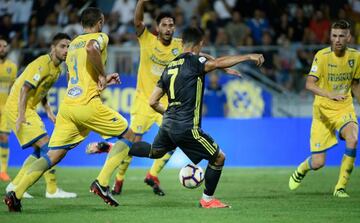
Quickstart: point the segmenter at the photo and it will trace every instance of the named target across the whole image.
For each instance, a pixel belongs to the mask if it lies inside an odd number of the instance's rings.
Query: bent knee
[[[225,162],[226,157],[224,153],[221,151],[220,150],[215,160],[214,164],[223,166]]]
[[[313,160],[311,166],[313,170],[317,170],[321,168],[325,165],[325,161],[323,160]]]

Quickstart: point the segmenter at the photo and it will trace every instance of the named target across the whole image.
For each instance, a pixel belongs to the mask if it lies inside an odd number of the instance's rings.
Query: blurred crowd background
[[[218,55],[235,49],[239,52],[256,52],[263,53],[265,57],[265,63],[261,69],[261,73],[269,80],[280,86],[288,91],[303,94],[303,83],[312,61],[314,53],[319,49],[329,44],[329,33],[332,21],[340,19],[347,19],[352,25],[352,47],[356,47],[360,42],[360,0],[338,0],[334,1],[324,0],[151,0],[146,5],[144,20],[149,29],[155,32],[155,23],[154,19],[160,11],[170,11],[175,15],[177,28],[174,36],[179,37],[183,29],[188,26],[198,26],[204,29],[206,34],[205,46],[215,48]],[[22,68],[48,47],[52,36],[58,32],[65,32],[73,36],[83,33],[79,21],[79,16],[84,8],[91,6],[101,7],[105,14],[106,22],[103,31],[110,36],[110,45],[116,48],[129,48],[138,46],[133,21],[136,0],[99,0],[95,1],[75,0],[0,0],[0,35],[4,36],[9,38],[12,50],[18,53],[15,60]],[[131,70],[127,72],[136,75],[136,71]],[[214,85],[214,89],[222,87]],[[126,59],[122,64],[128,64]]]

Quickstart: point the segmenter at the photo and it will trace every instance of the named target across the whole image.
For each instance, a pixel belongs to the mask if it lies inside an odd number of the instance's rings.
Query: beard
[[[4,54],[0,54],[0,59],[3,60],[7,57],[7,53],[2,53]]]

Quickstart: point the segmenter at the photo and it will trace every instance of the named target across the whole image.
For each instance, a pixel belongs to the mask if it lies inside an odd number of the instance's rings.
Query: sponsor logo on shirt
[[[67,93],[69,97],[73,97],[73,98],[77,97],[81,95],[83,91],[79,86],[76,86],[68,90],[68,93]]]

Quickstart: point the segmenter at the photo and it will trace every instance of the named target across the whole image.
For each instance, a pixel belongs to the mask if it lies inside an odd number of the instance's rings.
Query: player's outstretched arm
[[[165,93],[163,89],[157,86],[156,86],[151,96],[150,95],[149,105],[157,112],[161,114],[164,114],[166,109],[165,108],[160,102],[160,100],[163,96]]]
[[[25,114],[26,108],[27,99],[30,91],[32,90],[32,86],[30,86],[30,84],[25,83],[21,89],[19,98],[18,111],[18,116],[16,122],[16,131],[19,131],[21,124],[26,122]]]
[[[223,70],[228,74],[240,77],[242,77],[241,73],[238,70],[230,68],[224,68]],[[208,59],[209,60],[215,60],[216,58],[208,54],[201,52],[200,51],[199,55],[204,57]]]
[[[316,83],[318,79],[317,77],[309,75],[306,80],[306,83],[305,88],[310,91],[316,95],[328,98],[332,100],[339,101],[345,100],[347,96],[343,94],[340,94],[326,91],[326,90],[319,87],[318,87]]]
[[[255,62],[257,66],[261,66],[264,61],[264,58],[262,54],[246,54],[248,55],[244,55],[226,56],[217,58],[213,60],[210,60],[205,63],[205,72],[209,72],[214,70],[217,69],[222,69],[231,67],[239,63],[246,61],[253,61]]]
[[[105,89],[106,85],[106,78],[104,65],[102,64],[100,47],[99,43],[95,40],[90,40],[87,45],[86,48],[87,53],[88,55],[88,59],[90,62],[90,63],[98,75],[99,80],[98,81],[98,86],[99,90],[101,90]]]
[[[143,21],[144,13],[144,2],[149,1],[147,0],[139,0],[136,5],[134,16],[134,24],[136,31],[137,36],[140,36],[143,32],[145,28],[145,25]]]

